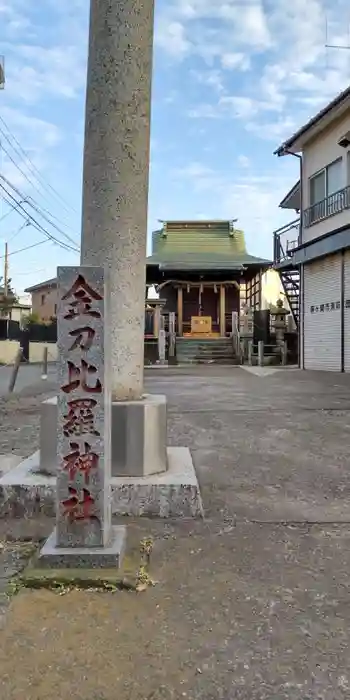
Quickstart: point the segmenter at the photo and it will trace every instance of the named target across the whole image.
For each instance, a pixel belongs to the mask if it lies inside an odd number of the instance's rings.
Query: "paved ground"
[[[282,370],[271,375],[259,376],[234,368],[201,367],[195,370],[160,370],[147,372],[146,387],[153,392],[166,392],[169,402],[169,443],[190,446],[200,481],[206,516],[206,522],[127,521],[130,545],[135,547],[142,536],[151,533],[155,539],[153,574],[159,584],[145,593],[96,594],[76,591],[61,597],[49,592],[22,592],[13,600],[0,641],[0,696],[2,700],[65,700],[69,694],[75,700],[161,700],[185,697],[191,700],[341,700],[350,698],[350,667],[349,650],[350,491],[348,469],[350,419],[350,376]],[[36,387],[36,397],[22,396],[0,403],[3,453],[14,450],[23,436],[26,454],[37,447],[38,422],[35,414],[42,389]],[[0,521],[1,533],[49,533],[52,523],[43,521],[24,525]],[[4,551],[2,573],[21,562],[22,553]]]
[[[42,365],[38,364],[21,364],[19,370],[14,391],[18,392],[37,384],[40,380],[42,373]],[[6,396],[8,393],[8,389],[13,370],[13,365],[7,365],[5,366],[0,366],[0,396]],[[54,362],[48,365],[48,376],[50,380],[54,379],[56,371],[56,366]]]

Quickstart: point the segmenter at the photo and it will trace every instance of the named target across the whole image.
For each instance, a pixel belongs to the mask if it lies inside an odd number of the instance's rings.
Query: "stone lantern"
[[[271,315],[273,318],[273,327],[275,331],[276,339],[276,345],[282,346],[284,342],[284,337],[286,330],[286,318],[290,312],[284,308],[282,299],[278,299],[275,306],[271,308]]]

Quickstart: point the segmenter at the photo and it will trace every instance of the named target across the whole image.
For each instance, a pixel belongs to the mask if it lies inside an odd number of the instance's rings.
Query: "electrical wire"
[[[25,199],[26,201],[31,200],[33,203],[33,208],[37,207],[36,210],[45,220],[53,226],[74,245],[76,245],[76,240],[74,240],[60,228],[45,216],[42,213],[39,209],[45,211],[52,219],[56,219],[61,225],[71,230],[69,226],[64,222],[63,222],[57,217],[44,207],[39,205],[29,194]],[[0,146],[9,159],[29,184],[43,197],[43,194],[34,181],[32,181],[1,142]],[[12,145],[10,140],[0,127],[0,132],[18,155],[22,158],[21,153]],[[25,156],[27,157],[24,150],[11,132],[7,125],[6,126],[12,137],[18,144]],[[23,197],[23,194],[13,186],[12,187],[19,194]],[[12,184],[4,178],[8,185]],[[0,116],[0,121],[2,121],[6,124],[2,118]],[[29,160],[34,168],[35,167],[33,163]]]
[[[61,241],[54,236],[35,219],[15,198],[4,186],[0,181],[0,187],[5,193],[18,207],[17,212],[24,218],[30,221],[33,227],[44,234],[48,238],[57,245],[64,249],[68,250],[72,250],[74,252],[79,252],[79,249],[77,247],[73,247]],[[9,201],[7,198],[7,204]]]
[[[18,213],[21,213],[23,211],[27,218],[37,227],[45,233],[51,240],[56,242],[57,244],[66,249],[70,249],[79,252],[79,250],[76,246],[75,241],[71,241],[75,247],[73,247],[56,238],[43,227],[27,210],[23,207],[21,202],[17,202],[16,198],[0,183],[0,186],[6,193],[18,206]],[[13,190],[17,192],[22,196],[17,189],[10,182],[6,180],[6,181]],[[4,177],[0,175],[0,179],[4,179]],[[26,204],[30,205],[30,202],[26,201]],[[53,225],[51,221],[47,221],[52,225]],[[59,231],[65,235],[64,232]]]
[[[13,164],[18,170],[29,184],[43,197],[42,193],[36,185],[27,175],[21,167],[20,167],[2,143],[0,146],[4,152]],[[50,214],[51,217],[56,219],[60,223],[67,228],[70,228],[65,223],[61,221],[54,215],[43,207],[40,207],[45,211]],[[33,198],[28,195],[26,199],[31,199],[35,202]],[[5,176],[1,176],[6,180]],[[62,234],[67,235],[68,234]]]
[[[69,242],[75,246],[77,245],[77,242],[69,236],[48,217],[42,213],[41,208],[29,195],[26,201],[42,218],[66,238]],[[20,197],[24,197],[23,193],[16,187],[4,176],[0,174],[0,179],[2,179],[6,184],[9,187]]]
[[[11,243],[24,228],[30,225],[30,221],[28,220],[29,221],[25,221],[7,242],[10,243]]]
[[[44,240],[31,245],[12,252],[8,253],[8,257],[12,256],[19,253],[32,249],[48,242],[47,240]],[[4,259],[6,256],[2,255],[1,257],[0,255],[0,259]]]
[[[26,161],[31,165],[30,169],[27,163],[28,170],[32,170],[34,175],[43,188],[49,190],[59,199],[61,204],[63,204],[67,211],[67,204],[55,188],[47,181],[45,181],[40,172],[33,162],[28,154],[23,148],[20,143],[7,124],[4,119],[0,115],[0,121],[7,130],[13,140],[17,144],[18,150],[14,147],[4,130],[0,126],[0,132],[7,141],[11,146],[16,153],[22,158],[24,154]],[[69,209],[70,209],[75,213],[77,213],[75,209],[68,204]],[[19,148],[20,154],[18,151]]]
[[[16,206],[10,205],[11,207],[10,211],[7,212],[7,213],[0,217],[0,222],[1,222],[11,214],[11,213],[16,212],[18,207]],[[23,200],[19,203],[25,202],[27,200]]]

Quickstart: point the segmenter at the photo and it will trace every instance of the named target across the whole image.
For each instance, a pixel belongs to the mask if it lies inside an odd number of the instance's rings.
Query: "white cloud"
[[[239,166],[240,166],[243,168],[249,168],[251,164],[251,162],[249,158],[246,155],[242,154],[243,155],[239,155],[237,161]]]
[[[290,216],[285,212],[278,209],[278,205],[290,187],[291,180],[288,174],[282,174],[277,171],[266,170],[256,174],[234,172],[216,169],[199,162],[192,162],[180,168],[174,169],[172,173],[174,178],[183,183],[184,188],[191,188],[191,191],[207,196],[207,204],[215,202],[215,212],[208,209],[207,219],[218,215],[223,218],[238,218],[238,226],[248,232],[247,241],[248,249],[269,259],[272,254],[272,230],[286,222]],[[237,160],[245,171],[250,165],[250,160],[242,154]]]
[[[212,76],[216,75],[220,93],[216,103],[211,101],[196,105],[188,105],[188,115],[195,118],[234,118],[245,120],[247,130],[265,138],[284,138],[288,136],[290,126],[302,125],[311,115],[350,83],[350,51],[325,48],[326,38],[331,44],[349,45],[346,17],[350,18],[347,0],[286,0],[191,0],[169,0],[160,11],[161,21],[171,29],[172,22],[181,24],[181,38],[185,43],[176,56],[186,61],[193,57],[211,66]],[[232,82],[237,74],[243,71],[245,79],[243,89],[232,91]],[[171,36],[169,51],[165,37],[161,47],[165,51],[172,52]],[[277,118],[266,121],[268,112],[276,112]],[[329,36],[326,37],[326,17]]]
[[[23,100],[29,103],[34,103],[48,94],[68,98],[75,98],[85,83],[85,57],[79,47],[71,46],[53,46],[48,48],[37,45],[17,45],[15,49],[15,56],[8,63],[6,73],[6,88],[10,97]]]
[[[193,119],[219,119],[223,117],[220,111],[216,105],[212,105],[207,103],[198,104],[194,107],[188,110],[187,116]]]
[[[32,149],[37,149],[41,146],[46,146],[51,147],[56,145],[62,140],[62,133],[59,127],[53,123],[35,116],[29,116],[20,110],[8,107],[2,108],[2,115],[7,123],[11,125],[12,132],[21,132],[22,135],[27,134],[30,139]]]
[[[206,71],[191,70],[190,74],[195,80],[201,84],[206,86],[211,87],[219,93],[223,93],[225,90],[223,82],[223,76],[221,70],[204,70]]]
[[[186,30],[183,24],[178,21],[166,22],[168,21],[160,21],[157,27],[155,39],[157,45],[173,58],[177,60],[180,60],[190,53],[192,47],[191,43],[186,36]]]
[[[251,65],[250,58],[246,54],[237,52],[237,53],[229,53],[224,53],[221,57],[221,64],[224,69],[233,70],[240,70],[245,71],[249,69]]]

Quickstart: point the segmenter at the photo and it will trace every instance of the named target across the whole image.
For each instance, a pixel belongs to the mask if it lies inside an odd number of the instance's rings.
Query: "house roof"
[[[153,252],[147,259],[147,267],[156,266],[162,270],[240,270],[247,266],[257,265],[268,266],[272,263],[268,260],[249,255],[246,250],[244,232],[234,228],[232,220],[223,220],[201,221],[178,221],[164,222],[163,228],[153,232],[152,242]]]
[[[329,124],[335,117],[340,115],[348,106],[348,102],[350,97],[350,86],[339,94],[326,106],[321,110],[303,126],[299,129],[276,150],[273,154],[280,156],[287,155],[290,151],[299,153],[305,140],[309,138],[313,130],[316,134]]]
[[[48,280],[47,280],[32,286],[25,289],[24,292],[29,293],[31,293],[36,291],[40,291],[42,289],[50,287],[51,288],[56,286],[57,284],[57,278],[53,278]]]
[[[180,253],[176,252],[170,253],[164,256],[152,255],[147,258],[147,267],[156,266],[163,270],[172,270],[176,271],[187,270],[209,270],[241,270],[248,266],[256,265],[267,266],[272,265],[271,261],[247,254],[235,255],[232,259],[229,256],[218,253],[208,252],[184,252]]]
[[[19,309],[25,310],[25,309],[29,310],[32,308],[30,303],[26,303],[16,302],[12,304],[12,308],[14,309],[18,308]]]
[[[300,179],[290,190],[284,198],[279,205],[280,208],[287,209],[300,210],[301,202],[301,194]]]

